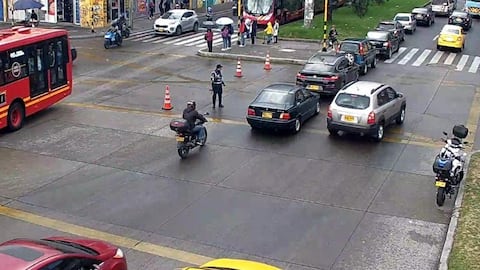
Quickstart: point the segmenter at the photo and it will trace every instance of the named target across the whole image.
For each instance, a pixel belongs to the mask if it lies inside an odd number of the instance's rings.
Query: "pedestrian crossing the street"
[[[480,61],[480,56],[474,56],[458,53],[446,51],[436,51],[429,49],[424,49],[400,47],[398,52],[389,59],[384,61],[384,63],[389,64],[409,65],[417,67],[428,65],[446,65],[453,66],[455,71],[462,71],[470,73],[479,73]]]
[[[206,48],[207,44],[204,38],[205,32],[192,32],[186,33],[180,36],[173,36],[157,35],[151,30],[145,30],[147,31],[134,32],[129,36],[131,37],[124,39],[129,41],[146,43],[161,44],[179,46],[183,46],[201,48]],[[213,46],[220,45],[223,41],[221,36],[219,32],[214,32],[213,41]],[[233,35],[231,40],[233,45],[238,39],[238,35]]]

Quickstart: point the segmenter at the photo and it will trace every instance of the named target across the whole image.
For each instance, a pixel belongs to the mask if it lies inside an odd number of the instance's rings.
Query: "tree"
[[[370,0],[353,0],[352,2],[352,6],[354,13],[360,17],[363,17],[367,13]]]

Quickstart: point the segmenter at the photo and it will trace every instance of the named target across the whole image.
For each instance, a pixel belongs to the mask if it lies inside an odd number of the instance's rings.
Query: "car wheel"
[[[368,71],[368,66],[366,62],[365,64],[362,68],[361,73],[361,75],[366,75]]]
[[[437,50],[441,51],[442,49],[443,48],[439,45],[437,45]]]
[[[294,129],[294,133],[298,133],[301,129],[302,126],[300,117],[299,117],[295,119]]]
[[[371,64],[370,67],[372,68],[376,68],[376,66],[377,60],[375,56],[374,59]]]
[[[319,114],[321,110],[320,102],[319,100],[316,104],[315,115],[318,115]]]
[[[328,131],[330,136],[337,136],[338,134],[338,130],[330,128],[327,127]]]
[[[175,35],[177,35],[177,36],[182,34],[182,30],[181,26],[179,26],[176,28]]]
[[[379,123],[376,129],[374,137],[374,140],[378,142],[382,141],[382,140],[384,136],[384,127],[383,123]]]
[[[405,108],[406,107],[402,106],[400,113],[396,119],[396,123],[399,125],[403,124],[403,123],[405,119]]]
[[[387,54],[387,59],[390,59],[392,56],[392,49],[390,48]]]
[[[359,76],[360,76],[359,72],[356,72],[355,75],[355,77],[353,81],[358,81],[359,80]],[[343,86],[342,87],[343,89]]]
[[[198,23],[195,23],[193,27],[193,31],[196,32],[198,32],[198,27],[199,29]]]

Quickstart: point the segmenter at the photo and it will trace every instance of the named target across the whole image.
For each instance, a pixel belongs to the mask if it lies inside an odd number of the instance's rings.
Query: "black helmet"
[[[196,102],[193,100],[191,100],[187,102],[187,107],[192,107],[194,110],[196,107]]]

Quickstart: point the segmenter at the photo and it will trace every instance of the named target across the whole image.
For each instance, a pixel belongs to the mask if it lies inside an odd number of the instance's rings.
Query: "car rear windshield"
[[[459,34],[459,30],[451,28],[446,28],[448,29],[443,29],[441,33],[448,34]]]
[[[340,93],[335,100],[335,104],[341,107],[362,110],[368,108],[370,104],[370,99],[368,96],[356,95],[357,94]]]
[[[396,15],[395,20],[400,21],[409,21],[410,19],[410,17],[408,16],[397,16]]]
[[[388,35],[387,33],[379,32],[368,32],[367,35],[368,39],[384,41],[388,40]]]
[[[457,12],[453,12],[451,16],[454,17],[466,18],[467,16],[467,14],[465,13]]]
[[[36,260],[44,255],[43,253],[34,249],[29,248],[17,245],[9,245],[5,246],[1,246],[0,249],[0,254],[4,254],[13,257],[26,261],[30,262]]]
[[[443,3],[447,3],[447,0],[433,0],[432,3],[434,5],[443,5]]]
[[[387,30],[394,29],[395,27],[395,25],[390,23],[380,23],[378,26],[378,28],[386,29]]]
[[[279,91],[271,90],[265,89],[267,90],[263,90],[255,100],[255,102],[262,103],[266,103],[282,105],[292,105],[293,96],[288,93],[283,91]]]
[[[353,52],[357,53],[359,51],[359,47],[358,44],[354,43],[343,42],[340,47],[340,51]]]

